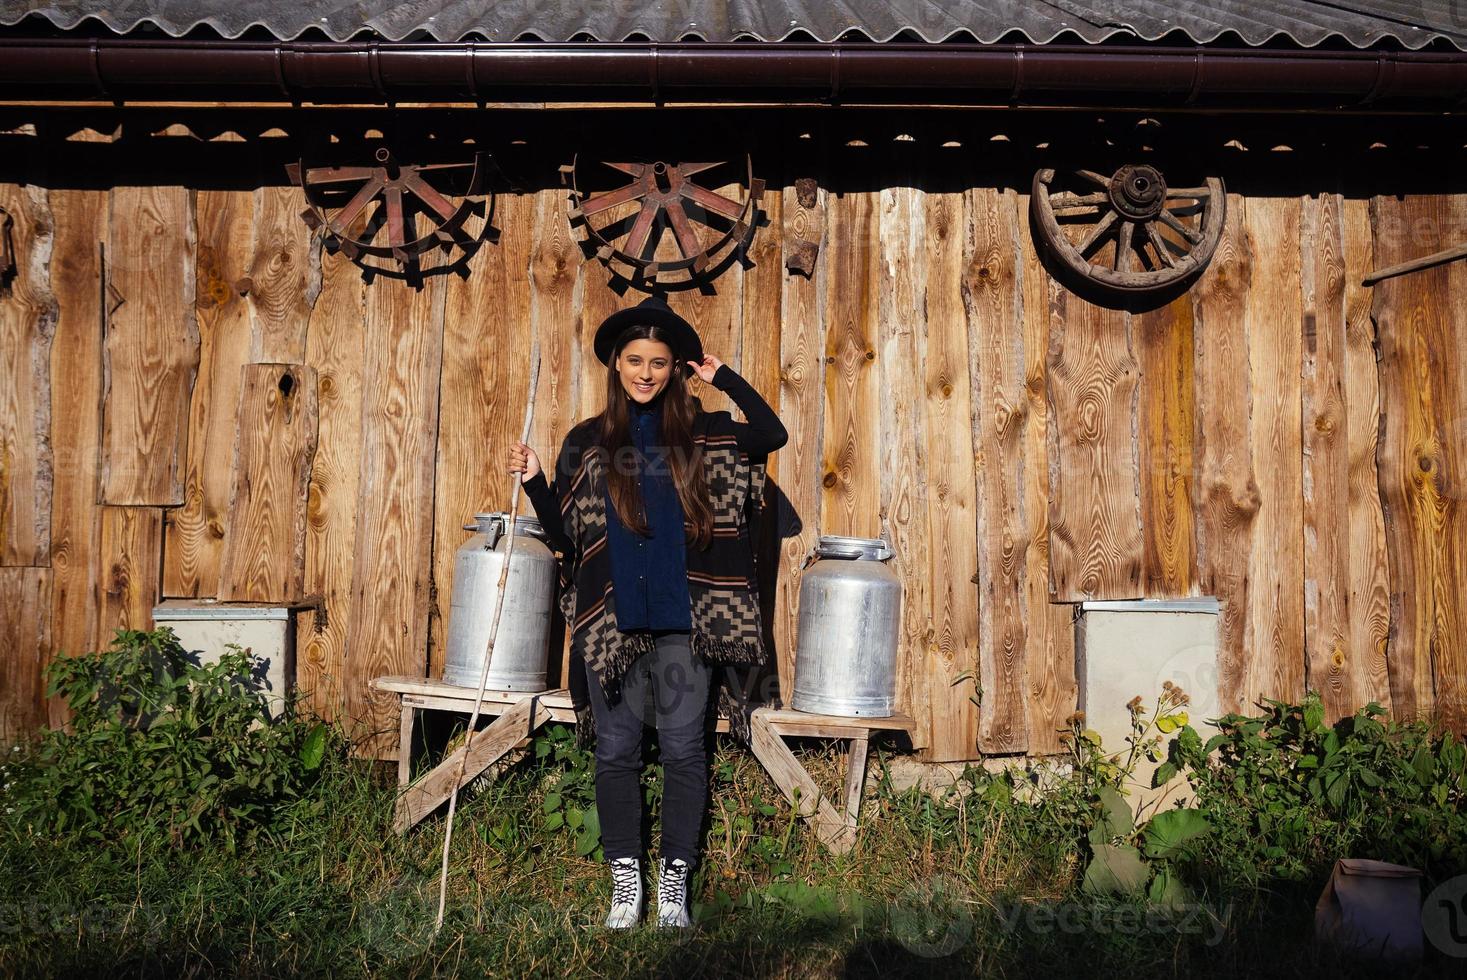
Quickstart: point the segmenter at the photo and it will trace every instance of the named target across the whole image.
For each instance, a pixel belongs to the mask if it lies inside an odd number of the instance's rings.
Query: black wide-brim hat
[[[617,340],[626,329],[639,325],[653,325],[665,331],[679,365],[686,369],[688,360],[701,362],[703,358],[701,340],[692,325],[672,309],[661,296],[652,295],[638,305],[617,311],[606,318],[597,329],[594,340],[594,351],[603,365],[609,362]]]

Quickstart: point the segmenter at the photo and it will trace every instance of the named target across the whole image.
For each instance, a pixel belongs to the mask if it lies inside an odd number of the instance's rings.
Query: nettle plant
[[[285,807],[298,803],[319,776],[326,756],[343,754],[343,741],[326,726],[298,718],[294,701],[286,701],[272,719],[270,699],[255,679],[260,673],[259,659],[233,644],[212,665],[194,663],[169,628],[147,632],[119,629],[109,649],[77,656],[55,658],[46,668],[47,696],[64,698],[71,715],[69,729],[46,730],[7,775],[6,817],[33,834],[77,834],[94,840],[126,840],[160,834],[179,846],[218,841],[231,851],[285,819]]]
[[[1371,857],[1420,868],[1436,879],[1467,871],[1467,747],[1451,732],[1441,732],[1426,722],[1390,722],[1379,704],[1371,703],[1329,725],[1319,696],[1311,691],[1300,705],[1264,698],[1258,715],[1227,714],[1216,721],[1221,732],[1205,742],[1185,731],[1170,744],[1166,772],[1183,772],[1194,787],[1201,812],[1218,829],[1208,846],[1210,862],[1226,877],[1251,881],[1264,876],[1300,880],[1322,869],[1339,856]]]
[[[1093,820],[1086,836],[1091,855],[1081,886],[1089,894],[1145,897],[1152,902],[1175,907],[1191,902],[1191,893],[1182,882],[1178,866],[1195,854],[1196,842],[1211,832],[1211,824],[1199,809],[1182,807],[1156,811],[1146,820],[1140,807],[1135,812],[1126,797],[1126,786],[1143,758],[1159,765],[1154,785],[1162,785],[1178,772],[1174,763],[1162,762],[1161,747],[1167,734],[1177,733],[1175,741],[1201,741],[1184,710],[1190,699],[1184,690],[1167,680],[1153,709],[1148,712],[1140,695],[1128,703],[1131,729],[1124,752],[1106,753],[1098,733],[1085,727],[1085,714],[1078,712],[1069,719],[1070,731],[1060,736],[1070,754],[1074,774],[1090,798]]]

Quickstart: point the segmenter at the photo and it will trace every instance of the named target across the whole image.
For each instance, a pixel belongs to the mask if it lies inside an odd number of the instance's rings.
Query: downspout
[[[405,102],[677,102],[923,104],[989,106],[1088,106],[1280,110],[1461,111],[1467,104],[1467,52],[1345,51],[1013,44],[623,43],[594,44],[161,41],[4,38],[0,40],[0,100],[260,102],[374,104]]]

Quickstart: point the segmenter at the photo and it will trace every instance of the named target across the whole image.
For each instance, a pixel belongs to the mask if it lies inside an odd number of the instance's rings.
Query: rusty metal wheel
[[[476,239],[464,229],[467,219],[477,208],[471,198],[479,194],[483,154],[475,154],[471,161],[412,165],[400,164],[386,147],[375,150],[376,166],[309,167],[303,162],[286,166],[291,181],[302,188],[308,207],[301,217],[330,243],[355,261],[367,256],[390,258],[405,264],[436,247],[448,252],[454,246],[471,247]],[[363,227],[360,220],[367,208],[375,204]]]
[[[633,281],[649,280],[661,284],[694,283],[705,278],[746,241],[753,228],[765,182],[753,176],[751,158],[745,157],[737,198],[726,196],[715,188],[692,180],[697,174],[703,181],[731,162],[606,162],[600,165],[618,172],[630,179],[610,189],[593,193],[585,189],[588,165],[576,157],[571,164],[560,168],[562,182],[568,192],[568,214],[588,253],[596,255],[614,274]],[[670,228],[677,254],[658,256],[662,233]]]
[[[1044,168],[1034,176],[1031,199],[1037,233],[1050,254],[1076,275],[1103,292],[1120,297],[1135,297],[1168,289],[1202,272],[1214,253],[1223,228],[1226,204],[1223,180],[1209,176],[1201,186],[1170,188],[1159,170],[1146,164],[1124,165],[1109,176],[1086,169],[1067,174]]]

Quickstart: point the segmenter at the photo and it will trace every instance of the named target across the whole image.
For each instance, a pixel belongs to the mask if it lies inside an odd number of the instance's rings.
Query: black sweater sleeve
[[[748,382],[726,365],[721,365],[712,381],[714,386],[728,395],[747,418],[746,422],[731,424],[741,450],[750,456],[763,456],[775,451],[787,443],[788,433],[775,412]]]
[[[575,561],[574,547],[565,530],[561,508],[561,498],[574,476],[575,466],[569,438],[563,442],[555,464],[555,480],[553,484],[547,482],[543,471],[523,483],[523,489],[528,496],[545,533],[549,546],[570,561]]]

